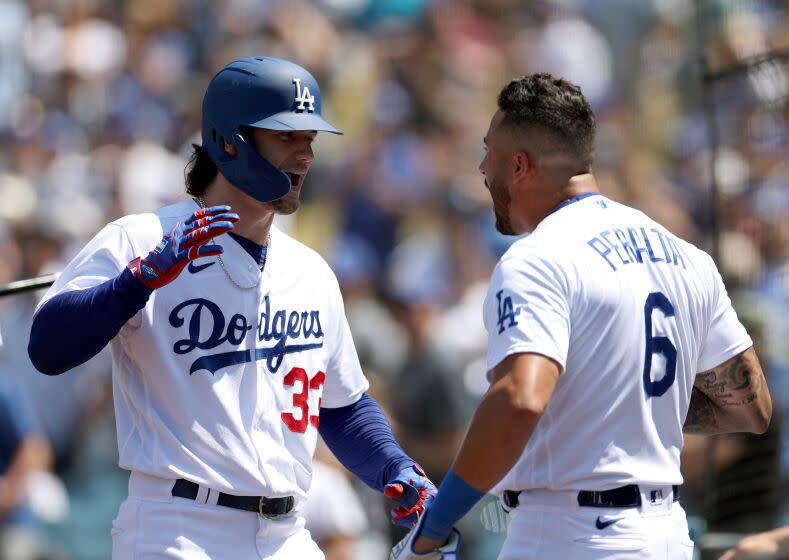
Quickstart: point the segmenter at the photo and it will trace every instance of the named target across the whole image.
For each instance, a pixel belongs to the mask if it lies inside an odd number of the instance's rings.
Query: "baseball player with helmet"
[[[107,225],[74,258],[36,308],[28,352],[37,369],[55,376],[89,359],[109,343],[113,358],[113,383],[120,466],[130,471],[129,493],[112,525],[114,559],[323,559],[323,555],[309,535],[299,511],[310,485],[313,454],[319,432],[341,462],[369,485],[395,500],[393,522],[411,527],[436,491],[420,467],[400,449],[378,404],[371,397],[353,345],[336,277],[321,257],[272,225],[276,214],[290,214],[298,208],[300,189],[313,161],[312,143],[318,131],[340,133],[321,117],[321,95],[313,75],[294,63],[274,58],[244,58],[229,63],[210,81],[203,99],[202,146],[197,147],[186,181],[190,199],[145,214],[126,216]]]
[[[487,363],[490,386],[477,409],[464,442],[433,503],[409,536],[408,555],[393,550],[392,558],[408,558],[443,544],[455,524],[485,492],[500,494],[511,519],[499,559],[691,559],[694,551],[679,498],[682,433],[765,432],[772,413],[771,398],[750,338],[738,320],[713,259],[639,211],[600,195],[592,170],[595,118],[579,87],[546,73],[517,78],[503,88],[485,140],[486,154],[479,167],[492,197],[498,231],[508,235],[531,233],[515,242],[496,264],[482,314],[489,334]]]

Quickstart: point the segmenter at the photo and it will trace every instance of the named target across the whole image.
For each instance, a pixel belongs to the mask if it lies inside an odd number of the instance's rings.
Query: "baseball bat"
[[[52,273],[46,275],[7,283],[0,285],[0,297],[14,294],[48,287],[52,285],[58,277],[59,273]]]

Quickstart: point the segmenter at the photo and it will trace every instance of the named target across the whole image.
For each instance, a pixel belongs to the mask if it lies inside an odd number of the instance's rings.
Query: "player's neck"
[[[594,175],[590,172],[571,176],[566,182],[562,188],[553,191],[556,193],[552,200],[548,200],[546,205],[543,210],[543,215],[540,221],[553,212],[561,204],[573,198],[586,193],[595,193],[599,191]]]
[[[223,205],[229,205],[232,211],[239,215],[239,220],[233,229],[234,233],[250,240],[260,245],[266,245],[275,214],[273,210],[228,183],[215,181],[206,190],[203,196],[206,206]]]
[[[572,176],[568,181],[564,190],[566,199],[572,198],[581,194],[592,192],[600,192],[594,175],[590,172]]]
[[[579,195],[590,192],[599,192],[595,177],[591,172],[572,176],[563,182],[561,187],[547,183],[542,184],[539,188],[533,189],[528,193],[529,197],[519,202],[521,210],[517,214],[513,222],[517,233],[521,233],[533,231],[541,221],[551,214],[560,205],[564,202]]]
[[[258,215],[247,213],[246,215],[241,211],[236,210],[240,217],[239,221],[233,229],[233,233],[237,234],[250,240],[259,245],[267,245],[269,233],[273,222],[274,213],[269,211],[266,216],[262,217]]]

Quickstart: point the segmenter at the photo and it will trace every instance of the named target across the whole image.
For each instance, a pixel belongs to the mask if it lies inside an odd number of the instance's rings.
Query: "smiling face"
[[[515,235],[510,216],[511,204],[511,181],[512,150],[507,144],[508,135],[502,130],[501,124],[505,114],[499,110],[492,118],[488,131],[483,141],[485,145],[485,155],[479,166],[479,170],[485,177],[484,182],[492,197],[496,222],[496,230],[506,235]]]
[[[251,138],[259,154],[275,167],[288,175],[292,185],[290,191],[284,196],[271,202],[263,203],[279,214],[290,214],[298,210],[300,191],[305,177],[314,159],[312,144],[317,135],[316,131],[281,131],[255,128],[250,131]]]

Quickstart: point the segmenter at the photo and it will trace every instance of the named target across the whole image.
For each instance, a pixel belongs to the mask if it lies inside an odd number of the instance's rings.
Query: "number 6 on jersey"
[[[663,395],[675,381],[676,373],[677,349],[668,337],[662,336],[653,336],[652,329],[652,314],[655,309],[662,311],[665,317],[675,317],[675,308],[662,292],[652,292],[647,298],[644,308],[645,330],[646,339],[643,378],[644,387],[647,398],[654,396],[658,397]],[[666,370],[664,376],[659,381],[653,381],[651,377],[652,361],[653,354],[662,354],[666,360]]]

